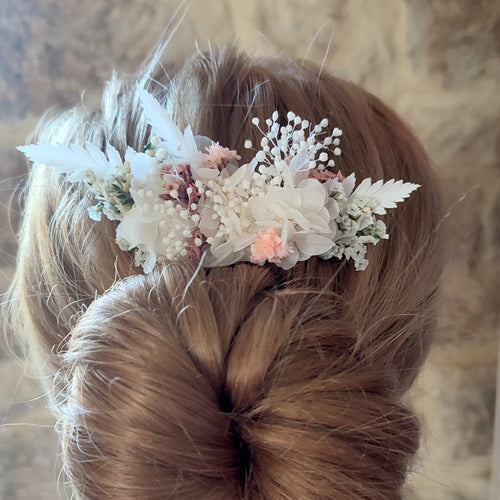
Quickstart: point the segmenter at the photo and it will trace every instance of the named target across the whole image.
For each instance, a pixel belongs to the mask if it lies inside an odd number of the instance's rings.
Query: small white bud
[[[261,162],[265,160],[266,156],[264,151],[260,151],[256,154],[256,158],[258,162]]]

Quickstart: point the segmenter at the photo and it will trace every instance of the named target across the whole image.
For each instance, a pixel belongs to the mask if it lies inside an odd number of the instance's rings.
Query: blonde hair
[[[59,419],[65,469],[77,498],[162,499],[398,499],[420,437],[417,418],[401,401],[426,356],[434,323],[433,307],[443,260],[437,228],[440,212],[436,184],[423,149],[397,115],[375,97],[355,85],[321,72],[314,65],[285,58],[250,58],[230,45],[208,54],[197,53],[169,78],[163,73],[149,79],[150,90],[166,106],[181,129],[190,124],[195,134],[205,135],[245,156],[244,139],[260,142],[250,118],[266,119],[277,109],[284,117],[289,109],[316,124],[324,117],[344,131],[340,167],[344,175],[355,172],[359,178],[402,179],[423,185],[409,200],[384,218],[391,238],[370,249],[368,270],[357,273],[349,263],[312,258],[288,271],[244,263],[199,271],[190,263],[169,263],[144,276],[115,242],[115,223],[91,221],[86,212],[93,199],[86,185],[71,185],[47,167],[33,166],[27,191],[17,270],[10,293],[9,323],[29,351],[31,361],[53,386],[53,407]],[[92,142],[102,148],[107,139],[124,155],[127,144],[140,151],[150,134],[136,93],[136,79],[120,80],[115,76],[105,89],[101,108],[77,108],[45,119],[38,129],[38,142]],[[150,66],[138,79],[148,79]]]

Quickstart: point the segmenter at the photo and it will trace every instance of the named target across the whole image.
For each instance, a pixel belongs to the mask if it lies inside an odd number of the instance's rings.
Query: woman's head
[[[418,444],[418,423],[399,400],[415,377],[427,351],[433,320],[433,304],[442,262],[436,228],[440,214],[435,183],[424,151],[403,123],[380,100],[355,85],[320,72],[316,66],[283,58],[250,58],[229,46],[209,54],[198,54],[170,74],[138,75],[166,108],[181,130],[190,124],[195,135],[204,135],[241,154],[240,165],[251,159],[244,140],[259,144],[260,136],[251,118],[267,119],[276,110],[284,117],[290,110],[315,124],[325,118],[343,130],[342,155],[337,164],[345,176],[354,172],[359,179],[402,179],[422,186],[408,201],[384,217],[391,238],[368,250],[370,263],[365,271],[355,271],[350,262],[312,258],[286,271],[270,264],[260,267],[249,263],[199,270],[189,262],[163,264],[146,276],[134,264],[132,253],[120,250],[115,242],[115,223],[105,219],[97,223],[88,217],[88,209],[94,202],[92,191],[83,183],[71,184],[48,168],[39,165],[31,172],[20,244],[19,263],[11,294],[20,298],[9,312],[38,365],[55,380],[54,407],[59,418],[67,473],[82,498],[399,498],[406,471]],[[92,143],[101,148],[108,141],[124,156],[128,145],[140,152],[150,136],[134,79],[113,79],[106,87],[100,108],[77,108],[44,120],[38,129],[38,142]]]

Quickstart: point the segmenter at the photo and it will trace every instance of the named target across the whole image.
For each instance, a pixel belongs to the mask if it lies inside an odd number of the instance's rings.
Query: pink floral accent
[[[165,165],[160,172],[165,175],[176,176],[175,180],[170,182],[165,182],[165,189],[169,191],[176,190],[178,194],[178,198],[177,199],[184,208],[191,210],[191,205],[199,202],[201,195],[192,177],[191,168],[189,164],[182,164],[171,167]],[[173,199],[169,194],[160,194],[159,198],[164,200]],[[190,188],[190,192],[188,194],[188,188]]]
[[[345,178],[340,171],[336,173],[334,173],[328,170],[319,171],[317,170],[310,170],[309,173],[308,178],[312,178],[317,180],[322,183],[325,182],[330,179],[334,179],[337,178],[340,182],[344,182]]]
[[[272,262],[279,262],[292,252],[282,247],[282,241],[276,229],[270,227],[264,231],[258,231],[255,241],[251,246],[251,258],[252,262],[261,265],[267,261]]]
[[[201,247],[196,245],[194,241],[197,238],[201,239],[202,241],[206,240],[202,232],[198,229],[194,233],[192,237],[192,243],[186,247],[187,252],[188,250],[188,256],[187,254],[188,259],[192,260],[193,261],[199,261],[201,257],[202,252],[201,251]]]
[[[219,143],[214,143],[205,149],[208,153],[204,154],[205,162],[209,167],[209,168],[222,170],[232,159],[240,160],[241,158],[235,150],[229,150],[229,148],[219,145]]]

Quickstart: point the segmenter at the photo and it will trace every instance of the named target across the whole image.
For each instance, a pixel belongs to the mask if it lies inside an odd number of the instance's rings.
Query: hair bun
[[[308,279],[290,283],[282,290],[275,290],[259,302],[240,327],[228,356],[227,386],[235,411],[241,438],[248,449],[250,459],[247,488],[260,499],[311,499],[398,498],[412,459],[418,447],[419,424],[413,413],[400,402],[397,395],[399,371],[386,360],[392,355],[390,346],[382,347],[384,362],[373,357],[373,349],[380,349],[385,341],[381,340],[379,346],[359,343],[357,324],[343,321],[339,297],[327,289],[332,268],[320,261],[310,262],[309,268],[301,270]]]
[[[71,483],[86,499],[115,498],[256,498],[260,499],[373,498],[397,498],[411,460],[418,446],[419,427],[416,418],[393,395],[399,372],[390,364],[378,362],[360,342],[355,326],[339,318],[339,298],[325,287],[330,275],[328,263],[311,261],[300,272],[317,278],[291,281],[282,291],[277,285],[285,279],[265,268],[244,264],[198,272],[183,265],[170,264],[160,272],[128,278],[115,286],[90,306],[73,331],[61,372],[67,389],[65,401],[58,405],[64,460]]]
[[[200,498],[195,491],[205,491],[203,498],[240,498],[240,472],[233,426],[230,412],[221,411],[219,393],[222,381],[223,355],[216,322],[211,310],[208,289],[198,279],[185,291],[190,275],[185,269],[172,265],[161,274],[132,277],[121,282],[91,305],[72,332],[69,348],[64,357],[61,374],[65,379],[67,389],[64,403],[58,407],[65,465],[71,482],[85,499],[120,498]]]

